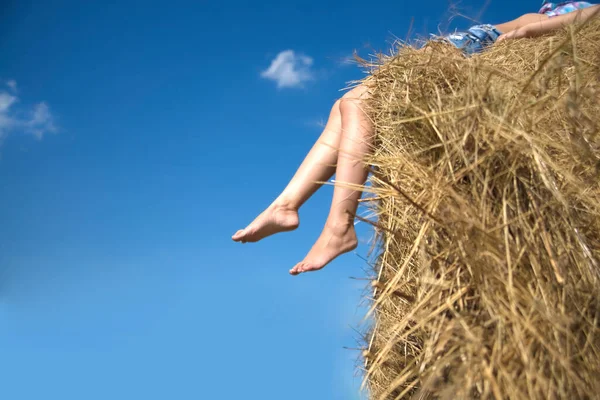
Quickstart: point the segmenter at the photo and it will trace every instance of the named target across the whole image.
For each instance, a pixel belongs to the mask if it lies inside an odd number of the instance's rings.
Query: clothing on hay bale
[[[476,57],[465,58],[458,50],[442,43],[428,43],[429,52],[401,46],[395,56],[382,58],[365,82],[373,93],[366,106],[376,130],[374,153],[368,161],[373,167],[370,201],[379,216],[376,225],[379,248],[372,294],[374,323],[364,354],[366,379],[372,399],[463,399],[593,399],[600,395],[600,23],[598,18],[584,26],[572,26],[549,37],[502,42]]]

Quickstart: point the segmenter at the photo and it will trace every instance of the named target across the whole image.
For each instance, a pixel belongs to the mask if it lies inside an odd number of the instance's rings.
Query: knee
[[[339,100],[336,100],[332,108],[334,110],[331,112],[336,111],[340,111],[341,109],[341,107],[342,99],[337,99]]]
[[[367,86],[363,85],[360,85],[355,87],[346,93],[342,96],[342,100],[352,100],[357,101],[364,100],[368,98],[369,94]]]
[[[338,100],[339,106],[342,113],[354,112],[360,109],[362,109],[361,104],[363,102],[367,99],[369,95],[367,87],[362,85],[356,87],[344,94],[340,100]]]

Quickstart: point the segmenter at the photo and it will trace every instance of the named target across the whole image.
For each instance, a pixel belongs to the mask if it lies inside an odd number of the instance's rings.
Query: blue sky
[[[358,353],[342,347],[357,347],[357,328],[365,310],[360,305],[366,282],[351,277],[364,278],[371,233],[365,226],[359,231],[362,244],[355,253],[342,256],[322,271],[291,278],[287,271],[306,254],[319,233],[328,209],[332,188],[325,187],[302,209],[300,230],[243,246],[229,240],[232,233],[244,226],[279,193],[317,137],[330,107],[348,81],[363,77],[361,69],[344,62],[355,50],[365,58],[377,50],[387,51],[394,36],[405,37],[412,22],[413,32],[420,35],[469,23],[458,18],[450,25],[447,1],[412,2],[316,1],[124,1],[114,2],[48,1],[6,1],[0,4],[0,286],[0,397],[8,399],[318,399],[359,399],[360,378],[355,371]],[[482,12],[481,2],[460,2],[462,12],[492,23],[537,10],[537,1],[529,5],[514,1],[494,2]]]

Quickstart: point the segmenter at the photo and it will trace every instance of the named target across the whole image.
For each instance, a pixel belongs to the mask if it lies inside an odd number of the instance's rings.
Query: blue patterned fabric
[[[593,6],[593,4],[586,2],[577,1],[573,2],[561,2],[555,3],[544,1],[541,8],[538,13],[547,15],[549,17],[554,17],[560,15],[566,14],[577,10]]]
[[[465,32],[456,32],[445,37],[444,40],[451,43],[461,50],[467,55],[470,55],[482,52],[486,48],[494,43],[501,34],[493,25],[486,24],[482,25],[476,25],[470,28]]]

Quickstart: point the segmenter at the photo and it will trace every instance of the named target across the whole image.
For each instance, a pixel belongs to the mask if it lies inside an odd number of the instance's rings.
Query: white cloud
[[[16,102],[17,98],[5,92],[0,92],[0,114],[2,114],[6,113],[15,102]]]
[[[279,53],[271,63],[268,69],[261,73],[262,77],[276,82],[278,88],[293,88],[302,87],[304,83],[313,79],[314,76],[311,68],[313,64],[313,58],[304,55],[295,53],[293,50],[287,50]]]
[[[0,143],[10,132],[20,132],[32,135],[40,140],[46,133],[57,131],[53,117],[46,102],[39,102],[29,109],[25,107],[17,107],[19,100],[17,96],[6,91],[0,88]],[[14,80],[6,81],[6,86],[14,93],[18,87]]]
[[[35,105],[32,113],[30,119],[26,121],[26,132],[33,134],[36,138],[41,139],[46,132],[56,132],[56,128],[54,124],[53,117],[49,110],[48,106],[44,101]]]
[[[7,86],[14,92],[18,91],[17,90],[17,84],[15,80],[10,80],[6,81]]]

